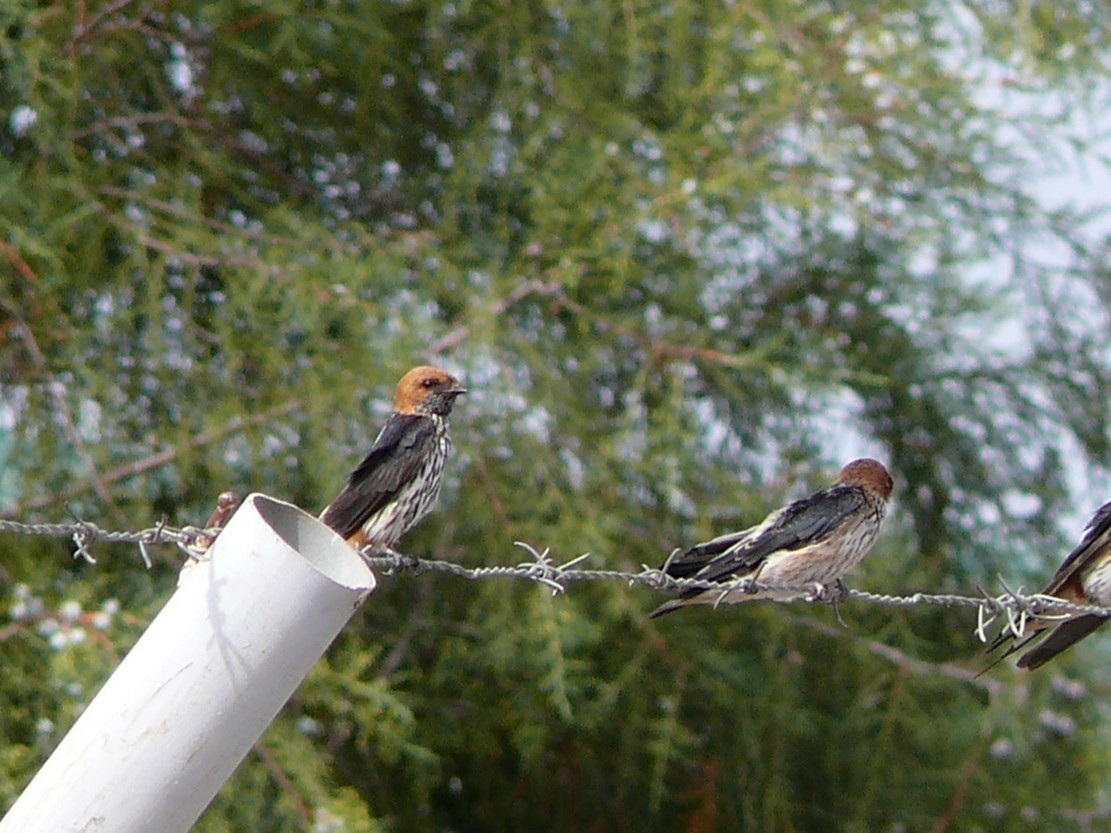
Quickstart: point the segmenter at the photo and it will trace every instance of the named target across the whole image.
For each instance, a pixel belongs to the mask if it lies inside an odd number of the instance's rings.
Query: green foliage
[[[0,6],[0,498],[0,510],[21,519],[66,520],[68,510],[114,528],[203,522],[220,490],[263,491],[318,511],[338,489],[386,415],[393,383],[410,364],[431,360],[457,370],[471,389],[453,421],[456,445],[440,510],[404,541],[404,549],[483,565],[524,560],[513,540],[551,547],[557,560],[592,551],[591,567],[626,568],[661,562],[671,548],[758,520],[772,507],[827,482],[847,455],[864,451],[891,463],[898,503],[879,547],[851,583],[891,591],[1044,581],[1078,524],[1106,495],[1072,500],[1065,483],[1080,467],[1107,474],[1106,267],[1079,214],[1042,210],[1028,184],[1055,161],[1043,138],[1105,78],[1111,16],[1100,4],[695,3],[183,3],[97,3]],[[198,825],[198,830],[1094,830],[1107,818],[1105,678],[1090,670],[1100,636],[1029,678],[1001,667],[984,681],[966,613],[846,606],[847,631],[823,608],[759,605],[646,619],[658,597],[605,582],[554,599],[538,587],[427,576],[389,578],[313,672]],[[0,799],[8,806],[173,588],[177,554],[163,551],[145,574],[135,553],[101,547],[97,566],[74,564],[62,544],[0,539],[0,584],[8,614],[0,624]],[[1003,89],[1042,94],[1053,105],[1018,126],[995,99]],[[1068,254],[1048,265],[1030,243]]]

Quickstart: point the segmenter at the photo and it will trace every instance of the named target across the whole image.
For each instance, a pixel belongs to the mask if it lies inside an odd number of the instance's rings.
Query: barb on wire
[[[977,607],[977,625],[974,630],[974,634],[981,643],[987,643],[989,639],[986,629],[996,618],[996,614],[989,613],[987,605],[982,603]],[[985,602],[994,603],[994,599],[981,587],[977,584],[975,587],[981,598]]]

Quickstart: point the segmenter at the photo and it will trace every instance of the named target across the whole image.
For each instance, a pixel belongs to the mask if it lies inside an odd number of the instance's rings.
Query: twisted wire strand
[[[994,596],[977,587],[978,595],[945,594],[917,592],[906,595],[884,594],[839,587],[831,599],[827,589],[817,585],[788,586],[765,583],[746,578],[724,583],[695,578],[673,578],[660,569],[642,565],[641,571],[588,569],[581,566],[590,556],[589,552],[557,565],[548,548],[541,551],[524,542],[514,542],[531,556],[533,560],[514,565],[469,567],[455,562],[417,557],[389,550],[367,550],[361,553],[369,565],[387,574],[441,572],[469,580],[500,578],[523,579],[544,585],[556,595],[566,592],[570,583],[592,581],[621,581],[666,592],[693,588],[720,591],[723,600],[728,593],[772,590],[798,593],[798,600],[811,602],[851,600],[883,606],[901,607],[932,606],[976,609],[977,617],[976,635],[984,642],[990,640],[985,628],[1002,617],[1004,631],[1022,638],[1030,621],[1093,615],[1111,617],[1111,607],[1079,604],[1043,594],[1026,594],[1003,585],[1005,592]],[[164,521],[140,531],[111,531],[79,518],[70,523],[29,523],[0,519],[0,532],[31,536],[70,537],[75,545],[74,556],[96,564],[90,548],[97,542],[136,544],[146,567],[152,566],[147,546],[172,543],[194,558],[203,553],[220,531],[192,526],[172,527]]]
[[[27,536],[67,537],[73,540],[75,547],[74,557],[83,559],[93,565],[96,561],[90,549],[94,542],[101,541],[107,543],[125,543],[138,545],[145,566],[149,569],[152,565],[147,546],[156,544],[173,543],[188,552],[197,547],[198,540],[207,537],[214,537],[219,531],[189,526],[178,528],[167,525],[164,519],[155,526],[137,532],[105,530],[90,522],[78,519],[71,523],[43,523],[29,524],[0,518],[0,531]]]
[[[562,565],[555,565],[548,550],[539,551],[527,543],[515,542],[535,559],[517,566],[467,567],[454,562],[421,558],[381,550],[363,553],[367,563],[388,573],[407,572],[418,574],[430,571],[444,572],[472,580],[496,577],[522,578],[544,584],[555,594],[565,592],[568,584],[578,581],[616,580],[664,591],[692,588],[721,591],[722,597],[731,592],[752,592],[770,590],[796,592],[800,601],[830,601],[817,586],[789,586],[765,583],[746,578],[724,583],[694,578],[673,578],[660,569],[643,565],[640,572],[583,569],[576,566],[589,557],[586,553]],[[1063,618],[1076,615],[1091,614],[1111,617],[1111,608],[1079,604],[1043,594],[1027,595],[1004,586],[1006,593],[994,597],[982,590],[975,596],[918,592],[907,595],[882,594],[843,587],[831,601],[852,600],[892,607],[935,606],[953,608],[969,608],[977,610],[976,635],[984,642],[991,640],[985,629],[1000,616],[1005,620],[1004,629],[1021,638],[1031,620]]]

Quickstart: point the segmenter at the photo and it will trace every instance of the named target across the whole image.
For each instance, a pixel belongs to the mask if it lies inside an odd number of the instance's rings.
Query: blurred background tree
[[[13,3],[0,6],[0,510],[22,520],[66,520],[68,510],[115,529],[202,522],[220,490],[263,491],[317,512],[338,490],[388,412],[393,382],[410,364],[431,360],[460,373],[471,390],[454,418],[457,450],[440,510],[404,541],[406,551],[478,564],[517,563],[519,539],[611,569],[659,563],[671,548],[759,520],[768,509],[825,484],[851,455],[883,458],[897,477],[897,506],[880,545],[850,584],[885,591],[1043,583],[1106,493],[1085,489],[1108,473],[1108,250],[1087,212],[1038,199],[1034,182],[1062,163],[1061,144],[1082,135],[1076,117],[1106,107],[1111,11],[1105,3],[596,3],[133,2]],[[540,587],[429,576],[386,579],[202,819],[197,830],[1111,830],[1106,654],[1099,636],[1034,676],[1003,667],[984,679],[968,613],[846,606],[846,631],[826,607],[758,605],[646,619],[659,597],[620,585],[581,587],[556,600]],[[0,628],[0,806],[8,806],[172,589],[180,554],[166,551],[150,572],[127,549],[102,550],[96,567],[73,562],[65,545],[3,536],[0,552],[7,621]]]

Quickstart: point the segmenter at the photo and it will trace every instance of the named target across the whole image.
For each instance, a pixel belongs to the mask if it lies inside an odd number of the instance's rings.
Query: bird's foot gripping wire
[[[843,627],[848,628],[847,624],[841,616],[840,603],[848,598],[849,592],[847,587],[839,577],[831,583],[814,582],[811,586],[812,590],[804,597],[811,602],[827,602],[832,606],[837,620]]]
[[[423,573],[425,569],[418,557],[398,552],[387,546],[381,545],[373,545],[360,550],[360,554],[366,559],[385,559],[389,562],[382,571],[387,575],[403,573],[410,573],[417,575]]]
[[[813,582],[810,586],[810,591],[807,595],[808,600],[816,602],[827,602],[835,605],[847,599],[848,595],[848,589],[841,579],[837,579],[831,583]]]

